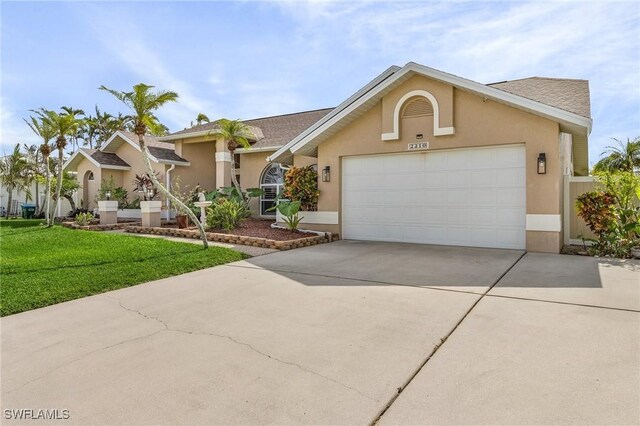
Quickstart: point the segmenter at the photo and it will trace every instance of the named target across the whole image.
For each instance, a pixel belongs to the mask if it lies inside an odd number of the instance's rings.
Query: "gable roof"
[[[589,80],[548,78],[544,77],[531,77],[520,79],[488,84],[490,86],[511,93],[574,113],[587,118],[591,118],[589,88]]]
[[[242,122],[250,127],[252,131],[256,136],[256,142],[252,144],[251,150],[265,150],[271,148],[275,149],[284,145],[289,142],[314,123],[334,109],[332,108],[321,109],[246,120]],[[214,121],[182,130],[161,138],[163,140],[172,140],[206,135],[216,130],[218,121]],[[237,150],[242,153],[245,150]]]
[[[507,91],[506,88],[517,91],[525,92],[525,88],[531,91],[531,85],[506,85],[500,88],[482,84],[415,63],[409,62],[403,68],[391,67],[369,83],[304,132],[271,155],[267,160],[271,162],[275,161],[282,162],[289,161],[293,154],[308,155],[316,155],[318,145],[323,141],[343,128],[377,104],[384,96],[414,75],[420,75],[447,83],[459,89],[478,94],[499,102],[554,120],[566,127],[586,134],[590,133],[592,122],[591,118],[559,107],[558,104],[567,105],[561,102],[562,96],[552,99],[556,105],[546,103]],[[547,95],[546,100],[550,101],[551,95]],[[536,82],[541,85],[545,82]],[[580,109],[584,112],[584,106]]]
[[[175,152],[175,146],[171,143],[162,142],[156,136],[144,135],[144,141],[149,151],[151,160],[157,163],[166,164],[189,165],[189,161],[179,156]],[[138,136],[134,133],[119,130],[113,134],[101,149],[104,152],[115,152],[123,143],[127,143],[140,152],[140,147],[138,141]]]
[[[63,166],[63,171],[70,167],[76,168],[78,163],[84,158],[90,161],[94,166],[105,169],[126,170],[130,170],[130,165],[125,161],[114,153],[106,153],[99,150],[81,148],[72,155]]]

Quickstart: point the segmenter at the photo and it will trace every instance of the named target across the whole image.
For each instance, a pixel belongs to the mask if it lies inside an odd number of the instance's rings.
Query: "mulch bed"
[[[213,232],[217,233],[242,236],[263,238],[278,241],[286,241],[309,237],[314,237],[318,235],[314,233],[308,233],[284,229],[272,228],[270,226],[274,221],[266,219],[260,219],[250,218],[245,221],[237,228],[230,232],[219,229],[207,229],[207,232]],[[163,225],[163,227],[172,228],[177,228],[177,225],[173,224],[169,225]],[[197,229],[194,227],[189,227],[189,229]]]

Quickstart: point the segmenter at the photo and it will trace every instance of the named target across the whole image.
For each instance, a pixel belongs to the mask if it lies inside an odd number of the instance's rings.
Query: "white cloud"
[[[10,100],[2,96],[0,100],[0,155],[13,149],[16,143],[23,144],[40,144],[41,142],[37,136],[31,132],[21,117],[14,113]]]

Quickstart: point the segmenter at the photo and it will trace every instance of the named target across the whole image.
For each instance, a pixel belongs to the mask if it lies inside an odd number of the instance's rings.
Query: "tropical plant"
[[[595,175],[600,185],[598,189],[580,195],[575,203],[578,213],[597,238],[592,240],[590,251],[594,254],[619,257],[629,257],[631,249],[640,243],[640,177],[631,172],[617,172],[601,172]]]
[[[301,205],[301,201],[296,201],[280,200],[276,206],[277,209],[283,217],[283,220],[289,229],[294,231],[298,229],[299,224],[304,217],[299,217],[299,212]]]
[[[640,136],[632,140],[628,137],[626,142],[614,138],[613,140],[618,144],[614,146],[607,146],[602,155],[607,155],[594,165],[594,172],[613,171],[625,171],[632,172],[640,170]]]
[[[75,109],[64,105],[61,109],[62,113],[66,114],[72,117],[76,117],[77,121],[75,125],[69,135],[68,139],[71,144],[71,154],[76,151],[79,147],[78,139],[82,139],[82,132],[83,134],[82,126],[84,122],[84,118],[79,117],[86,115],[82,109]]]
[[[37,178],[42,172],[41,152],[38,145],[33,144],[31,145],[23,144],[25,154],[29,167],[30,181],[35,181],[35,195],[36,215],[39,211],[40,207],[39,186],[40,182]]]
[[[216,129],[212,130],[208,135],[211,136],[222,139],[227,142],[227,147],[232,161],[230,169],[231,173],[231,181],[239,193],[242,193],[240,186],[237,179],[234,158],[235,152],[238,147],[245,148],[250,148],[249,138],[255,138],[255,136],[248,125],[239,120],[222,119],[217,121]]]
[[[31,200],[30,182],[31,184],[31,168],[27,159],[20,149],[20,145],[16,144],[11,154],[3,156],[0,160],[0,179],[7,190],[8,194],[8,209],[10,209],[12,203],[14,190],[18,193],[25,192],[27,199]],[[11,213],[7,210],[7,216]]]
[[[317,187],[318,174],[314,166],[308,166],[304,167],[291,167],[285,174],[282,194],[282,198],[288,199],[292,201],[300,201],[302,210],[307,211],[315,211],[317,208],[317,204],[319,196],[319,191]]]
[[[57,169],[57,175],[61,177],[64,159],[64,150],[67,145],[67,137],[75,137],[82,120],[75,116],[82,110],[73,110],[67,107],[63,107],[63,112],[59,113],[53,111],[42,109],[36,112],[40,118],[45,121],[54,129],[56,137],[55,144],[58,150]],[[56,192],[54,197],[56,201],[55,207],[53,211],[58,211],[58,207],[60,202],[63,179],[58,179]],[[53,222],[53,217],[47,225],[51,226]]]
[[[42,156],[42,163],[44,167],[45,185],[45,195],[44,206],[45,220],[48,226],[50,223],[51,210],[50,195],[50,160],[51,148],[50,141],[55,138],[55,130],[46,119],[44,119],[38,112],[36,117],[31,116],[29,120],[24,120],[31,130],[42,139],[39,149]],[[40,112],[45,112],[42,108]]]
[[[92,213],[86,212],[82,212],[84,213],[79,213],[75,215],[75,220],[78,225],[83,226],[90,224],[93,219],[94,218]]]
[[[251,212],[245,202],[224,198],[218,198],[207,210],[206,220],[208,228],[217,229],[223,229],[229,232],[238,227],[243,221],[251,216]]]
[[[73,173],[69,172],[63,172],[63,176],[61,190],[59,196],[68,201],[72,210],[75,209],[74,193],[81,187],[78,181]],[[54,176],[52,179],[52,184],[55,185],[57,184],[58,177]],[[58,194],[52,194],[51,195],[54,201],[57,201]]]
[[[182,209],[186,209],[183,203],[171,194],[169,190],[160,183],[155,175],[153,168],[150,161],[148,149],[145,144],[144,137],[149,130],[152,133],[162,127],[161,124],[155,114],[156,110],[168,103],[176,101],[178,97],[177,93],[170,91],[164,91],[152,92],[153,86],[141,83],[134,86],[132,91],[127,92],[123,92],[111,89],[101,86],[100,89],[106,91],[114,96],[132,110],[133,114],[126,120],[132,123],[134,133],[138,136],[138,140],[147,173],[156,188],[175,205],[179,205]],[[195,223],[199,229],[204,248],[208,248],[208,244],[204,227],[193,212],[188,210],[188,214],[193,223]]]
[[[102,180],[94,201],[97,203],[99,201],[109,200],[118,201],[118,204],[120,207],[128,204],[128,191],[116,183],[112,175],[107,180],[103,179]]]
[[[157,172],[153,171],[155,172],[151,175],[145,173],[140,175],[136,174],[133,181],[134,185],[134,188],[137,192],[142,194],[143,201],[151,201],[158,195],[158,191],[151,176],[154,176],[157,182]]]
[[[203,123],[209,123],[210,121],[210,120],[207,115],[206,115],[203,113],[199,113],[196,118],[196,121],[197,125],[201,125]]]

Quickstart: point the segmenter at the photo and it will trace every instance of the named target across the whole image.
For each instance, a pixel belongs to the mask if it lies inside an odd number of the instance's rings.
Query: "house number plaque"
[[[420,143],[409,143],[408,145],[408,149],[409,151],[414,150],[421,150],[428,149],[429,147],[429,143],[427,142],[422,142]]]

